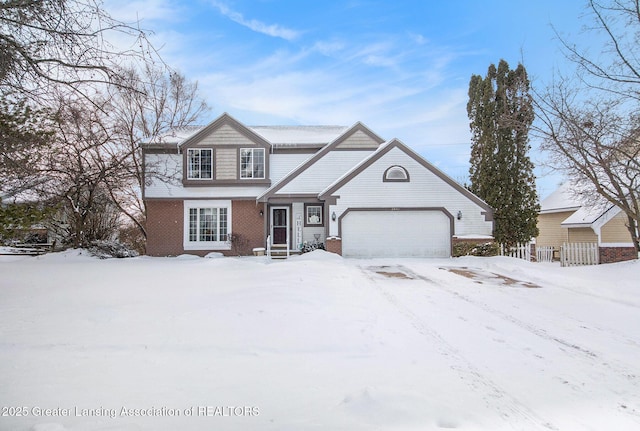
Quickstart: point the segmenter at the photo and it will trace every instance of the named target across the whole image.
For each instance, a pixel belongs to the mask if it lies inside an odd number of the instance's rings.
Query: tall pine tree
[[[530,85],[525,68],[520,63],[515,70],[511,70],[507,62],[501,59],[497,68],[491,63],[485,78],[475,74],[471,78],[469,88],[469,100],[467,108],[472,136],[472,144],[470,162],[470,190],[493,207],[495,224],[494,235],[497,242],[509,245],[525,242],[538,235],[537,218],[539,208],[532,163],[528,155],[530,148],[528,134],[534,118],[532,99],[529,93]]]

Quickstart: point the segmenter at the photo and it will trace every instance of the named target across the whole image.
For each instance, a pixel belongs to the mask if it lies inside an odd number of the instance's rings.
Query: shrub
[[[302,253],[305,253],[313,251],[317,249],[325,250],[325,246],[324,243],[314,242],[304,242],[304,243],[301,250]]]
[[[114,258],[120,258],[135,257],[139,255],[138,251],[133,250],[127,246],[117,241],[94,241],[89,245],[88,250],[92,255],[101,259]]]
[[[476,242],[459,242],[453,244],[453,257],[468,256],[479,256],[481,257],[496,256],[500,254],[500,249],[498,244],[494,242],[484,242],[480,243]]]

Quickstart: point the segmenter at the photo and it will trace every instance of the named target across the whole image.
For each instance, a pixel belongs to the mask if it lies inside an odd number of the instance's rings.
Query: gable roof
[[[247,127],[265,138],[275,147],[321,147],[333,141],[344,133],[350,127],[346,126],[325,125],[327,126],[247,126]]]
[[[402,151],[417,162],[456,190],[475,203],[486,210],[489,219],[493,213],[493,209],[488,204],[465,188],[404,144],[399,139],[394,139],[381,146],[374,152],[335,181],[319,194],[320,199],[326,199],[366,169],[372,164],[393,149],[397,148]]]
[[[174,128],[154,138],[145,138],[142,144],[143,148],[163,148],[181,146],[200,139],[214,131],[225,124],[232,126],[250,140],[258,139],[269,144],[275,148],[310,148],[319,149],[335,140],[349,130],[350,126],[332,125],[304,125],[290,126],[284,125],[266,126],[262,125],[254,126],[248,126],[241,123],[227,113],[224,113],[207,125],[193,125]]]
[[[565,182],[558,187],[555,191],[541,202],[540,214],[548,213],[570,211],[578,210],[582,205],[577,199],[574,192],[574,185],[570,182]]]
[[[547,214],[563,212],[573,212],[569,216],[560,223],[562,227],[571,228],[588,227],[592,227],[603,224],[619,213],[621,209],[602,199],[598,199],[591,205],[586,205],[580,202],[579,196],[574,183],[569,181],[560,185],[554,192],[541,202],[541,207],[540,214]]]
[[[607,221],[612,217],[618,214],[621,210],[621,209],[610,204],[607,208],[597,207],[581,207],[567,218],[561,222],[561,226],[566,227],[590,227],[595,223],[603,218],[607,214]]]
[[[325,146],[311,157],[266,190],[256,199],[261,203],[267,200],[285,186],[315,163],[337,147],[351,136],[357,132],[363,132],[379,144],[383,144],[384,140],[365,126],[365,125],[358,121],[330,143]]]
[[[191,135],[179,144],[182,147],[187,147],[199,141],[224,125],[230,126],[251,141],[265,147],[271,147],[271,144],[263,137],[250,129],[225,112],[219,117],[195,133]]]

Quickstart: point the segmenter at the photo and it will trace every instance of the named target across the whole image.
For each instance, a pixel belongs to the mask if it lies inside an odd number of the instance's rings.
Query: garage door
[[[450,221],[449,217],[439,210],[416,210],[404,211],[400,210],[368,211],[350,210],[342,220],[342,247],[343,255],[347,257],[450,257],[451,243]]]

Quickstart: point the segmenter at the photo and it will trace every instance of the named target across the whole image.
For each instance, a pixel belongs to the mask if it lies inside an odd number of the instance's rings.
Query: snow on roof
[[[601,216],[603,212],[600,208],[593,208],[581,207],[561,223],[561,225],[582,225],[589,226]]]
[[[171,129],[167,132],[163,134],[157,136],[155,139],[147,138],[142,141],[154,144],[176,145],[180,143],[189,137],[193,135],[204,128],[206,126],[200,125],[194,125],[190,126],[185,126]]]
[[[563,184],[545,199],[541,203],[541,213],[567,211],[575,210],[579,209],[582,205],[577,199],[573,191],[574,188],[572,182],[567,182]]]
[[[327,144],[333,141],[350,128],[348,126],[323,125],[319,126],[248,126],[249,129],[258,134],[274,145],[316,144]]]
[[[323,125],[317,126],[248,126],[246,127],[264,138],[274,146],[318,145],[322,146],[331,142],[348,130],[349,126]],[[155,138],[151,143],[157,145],[178,145],[207,126],[195,125],[171,129],[170,131]]]

